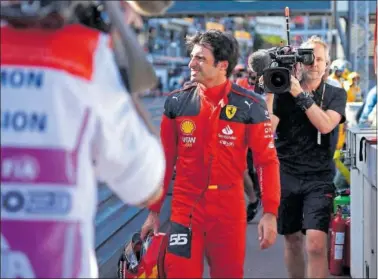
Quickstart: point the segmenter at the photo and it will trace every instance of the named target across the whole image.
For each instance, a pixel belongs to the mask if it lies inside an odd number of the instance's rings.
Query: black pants
[[[328,233],[331,212],[332,212],[333,199],[335,191],[335,188],[332,181],[306,180],[299,179],[281,171],[280,175],[281,181],[281,201],[279,209],[278,224],[278,233],[282,235],[286,235],[301,231],[304,233],[309,229],[322,231]]]

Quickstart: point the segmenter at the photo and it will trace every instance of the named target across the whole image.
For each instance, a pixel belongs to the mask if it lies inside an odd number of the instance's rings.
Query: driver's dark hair
[[[194,36],[187,37],[186,42],[189,51],[192,51],[193,47],[198,44],[199,45],[210,47],[212,51],[215,61],[215,65],[220,61],[228,61],[228,66],[226,74],[227,77],[230,77],[234,69],[237,64],[239,55],[239,46],[237,40],[229,33],[211,29],[205,32],[197,32]]]

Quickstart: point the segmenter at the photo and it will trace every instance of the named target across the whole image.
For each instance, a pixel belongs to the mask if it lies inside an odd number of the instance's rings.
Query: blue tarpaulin
[[[303,13],[310,12],[308,13],[327,14],[332,13],[332,8],[331,1],[265,1],[261,0],[253,1],[208,1],[187,1],[176,1],[171,8],[167,11],[166,15],[195,15],[202,14],[200,15],[223,14],[233,14],[248,15],[269,13],[270,14],[280,14],[284,15],[284,10],[287,5],[290,9],[292,13]]]

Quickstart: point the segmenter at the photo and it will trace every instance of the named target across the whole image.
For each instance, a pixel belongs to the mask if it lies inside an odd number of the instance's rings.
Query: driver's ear
[[[220,66],[220,68],[226,71],[227,71],[229,63],[227,62],[229,61],[221,61],[218,63]]]

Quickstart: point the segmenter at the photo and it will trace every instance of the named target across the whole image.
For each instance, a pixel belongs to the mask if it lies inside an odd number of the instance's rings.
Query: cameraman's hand
[[[303,92],[303,90],[298,79],[293,76],[291,76],[291,88],[290,92],[293,97],[297,97],[299,94]]]

